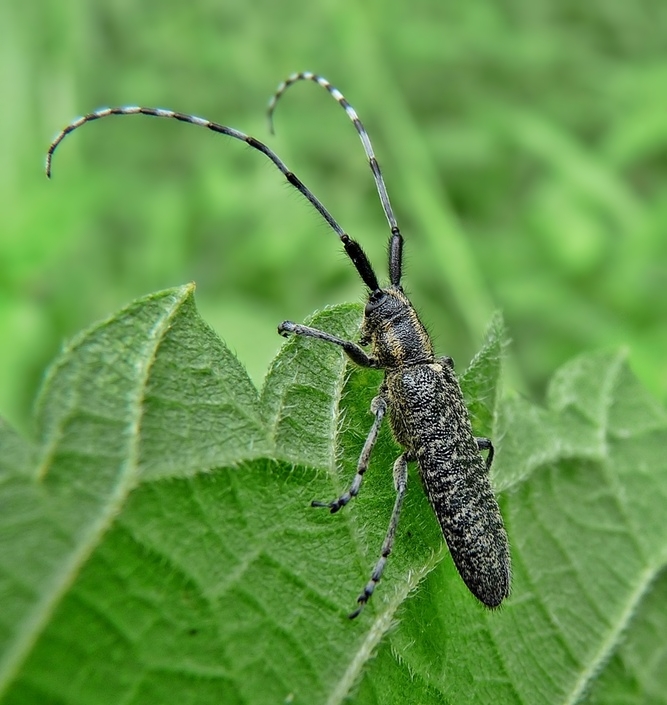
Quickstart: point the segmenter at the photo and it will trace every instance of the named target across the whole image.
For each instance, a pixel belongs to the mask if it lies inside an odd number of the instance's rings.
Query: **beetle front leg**
[[[278,326],[278,333],[284,337],[286,337],[291,334],[315,338],[341,347],[352,361],[362,367],[377,368],[378,366],[377,360],[373,357],[368,355],[358,344],[345,340],[321,330],[289,321],[285,321]]]

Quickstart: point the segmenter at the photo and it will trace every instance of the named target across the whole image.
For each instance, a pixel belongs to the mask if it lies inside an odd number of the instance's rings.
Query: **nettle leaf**
[[[349,484],[372,417],[368,410],[383,375],[347,365],[341,351],[313,340],[289,339],[272,365],[259,395],[241,366],[198,316],[190,286],[148,296],[83,334],[67,347],[47,377],[37,410],[37,440],[30,445],[0,422],[0,702],[13,704],[206,703],[550,703],[607,702],[621,692],[624,702],[667,702],[667,680],[664,648],[667,542],[664,508],[667,498],[667,421],[664,410],[637,384],[618,353],[583,355],[556,372],[545,409],[498,393],[505,334],[500,316],[493,319],[483,347],[461,379],[477,434],[492,436],[498,448],[493,474],[510,536],[514,570],[513,594],[500,610],[488,611],[470,595],[456,573],[413,466],[395,549],[377,593],[355,622],[346,618],[376,559],[394,501],[391,467],[400,450],[383,427],[360,496],[336,516],[309,506],[311,499],[333,499]],[[317,313],[309,323],[351,339],[357,335],[362,308],[347,305]]]

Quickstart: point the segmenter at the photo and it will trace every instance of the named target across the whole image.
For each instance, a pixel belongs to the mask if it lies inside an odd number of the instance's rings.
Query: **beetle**
[[[429,335],[401,285],[403,238],[397,223],[371,141],[355,110],[339,90],[323,77],[310,72],[295,73],[281,83],[271,99],[268,110],[270,127],[277,102],[290,85],[302,80],[318,83],[336,100],[353,123],[362,143],[390,229],[388,283],[382,287],[368,258],[358,242],[349,237],[321,202],[266,144],[238,130],[196,116],[164,109],[134,106],[102,108],[74,120],[59,133],[48,148],[45,171],[50,178],[53,154],[62,140],[74,130],[91,121],[114,115],[141,114],[186,122],[240,140],[264,154],[320,214],[341,240],[345,251],[368,290],[359,343],[345,340],[327,332],[285,320],[277,329],[282,336],[294,335],[314,338],[340,347],[355,365],[384,370],[384,379],[370,406],[374,419],[358,460],[356,473],[347,491],[331,501],[313,501],[311,506],[327,508],[334,514],[347,505],[359,493],[383,419],[387,413],[394,437],[403,450],[392,467],[396,498],[379,558],[357,600],[357,607],[349,616],[352,620],[359,615],[378,585],[392,548],[407,487],[408,463],[416,460],[427,496],[439,523],[458,572],[471,593],[487,607],[497,608],[509,594],[511,579],[509,543],[502,516],[489,479],[495,449],[490,439],[475,437],[451,357],[436,357]],[[487,452],[485,461],[480,452]]]

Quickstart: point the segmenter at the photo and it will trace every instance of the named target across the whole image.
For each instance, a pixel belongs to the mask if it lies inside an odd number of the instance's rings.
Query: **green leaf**
[[[31,472],[17,465],[30,454],[18,444],[15,435],[2,428],[2,476],[0,552],[0,591],[4,597],[0,621],[0,693],[6,689],[53,619],[54,614],[140,481],[155,476],[189,474],[207,469],[234,459],[235,463],[266,451],[270,447],[260,415],[257,396],[242,368],[193,311],[192,285],[147,297],[78,337],[64,351],[48,375],[37,410],[38,444]]]
[[[17,475],[25,471],[30,467],[31,457],[33,450],[29,444],[4,421],[0,417],[0,484],[5,479],[13,475]]]
[[[663,519],[667,488],[666,414],[635,381],[619,353],[601,353],[577,358],[554,375],[545,409],[498,393],[505,336],[501,318],[494,317],[483,347],[461,379],[476,433],[493,437],[497,451],[493,475],[511,540],[514,574],[512,595],[500,610],[488,611],[474,600],[456,573],[413,466],[395,548],[374,598],[355,622],[346,617],[376,560],[394,500],[391,466],[400,451],[384,426],[358,499],[336,515],[309,507],[311,499],[332,499],[348,486],[372,419],[369,408],[383,374],[346,365],[342,351],[312,340],[289,339],[272,365],[259,396],[241,367],[197,315],[189,286],[142,299],[76,339],[53,366],[39,400],[35,449],[0,423],[0,654],[0,703],[306,703],[542,703],[606,702],[619,691],[631,702],[667,702],[663,646],[667,528]],[[357,334],[361,307],[341,306],[314,315],[310,324],[353,339]]]
[[[475,433],[479,435],[491,435],[495,424],[495,419],[500,397],[500,388],[503,356],[505,347],[507,343],[504,325],[501,314],[495,313],[488,327],[483,345],[461,377],[461,383]]]

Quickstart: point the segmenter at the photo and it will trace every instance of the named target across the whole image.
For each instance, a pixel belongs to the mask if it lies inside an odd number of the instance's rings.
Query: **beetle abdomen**
[[[510,585],[510,562],[508,541],[498,504],[493,492],[481,458],[473,474],[471,464],[466,465],[468,472],[454,459],[444,459],[426,451],[417,455],[421,474],[428,497],[440,524],[454,562],[463,580],[472,593],[487,606],[496,607],[508,596]]]
[[[472,593],[488,607],[497,607],[510,592],[510,559],[508,541],[501,514],[489,480],[488,473],[472,431],[468,414],[458,382],[452,370],[437,363],[406,367],[387,373],[386,384],[390,403],[392,427],[397,439],[418,461],[425,490],[441,527],[455,564],[463,580]]]

